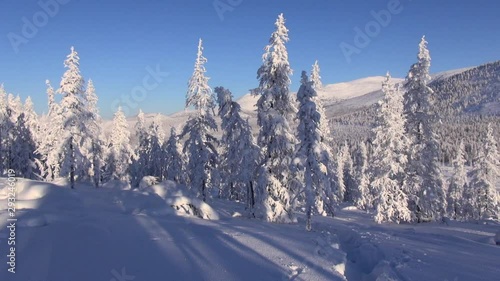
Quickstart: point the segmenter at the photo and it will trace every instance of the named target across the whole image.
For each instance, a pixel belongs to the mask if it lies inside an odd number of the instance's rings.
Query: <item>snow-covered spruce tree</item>
[[[24,105],[23,110],[25,116],[25,120],[27,128],[30,130],[33,140],[38,144],[40,130],[38,116],[34,109],[34,105],[31,99],[32,98],[28,96],[25,101]]]
[[[322,110],[319,110],[314,98],[317,94],[313,86],[313,82],[310,82],[304,70],[302,76],[301,85],[297,94],[297,98],[299,105],[297,118],[299,119],[298,132],[298,148],[296,154],[299,168],[303,170],[304,178],[304,188],[306,200],[306,229],[310,231],[314,206],[318,215],[325,215],[327,211],[333,209],[332,203],[334,198],[329,198],[330,182],[330,176],[328,172],[331,165],[330,161],[331,157],[331,150],[326,141],[325,132],[321,131],[321,122],[327,121],[322,114]]]
[[[86,159],[88,175],[95,187],[98,187],[102,177],[102,171],[105,159],[104,150],[104,143],[101,130],[101,120],[97,106],[98,98],[92,80],[89,80],[87,86],[85,94],[86,102],[86,107],[88,119],[87,122],[88,134],[85,138],[85,143],[86,151],[85,155]]]
[[[42,134],[40,134],[37,152],[41,156],[40,161],[36,162],[41,173],[41,177],[48,181],[54,180],[54,178],[59,177],[60,167],[60,161],[58,145],[60,138],[63,134],[63,116],[58,114],[60,111],[60,106],[55,102],[54,91],[53,87],[50,84],[49,80],[46,80],[48,101],[48,115],[41,118],[45,118],[45,122],[42,122],[41,127]]]
[[[464,196],[465,189],[467,188],[467,175],[465,166],[466,160],[464,143],[460,142],[458,149],[457,154],[453,162],[453,174],[450,179],[447,197],[448,205],[448,214],[452,219],[459,220],[464,218],[465,199]]]
[[[135,133],[137,141],[137,146],[134,151],[135,151],[131,166],[131,187],[138,187],[140,182],[143,177],[147,175],[147,168],[149,165],[149,155],[150,147],[148,133],[146,126],[145,120],[145,116],[141,108],[137,116],[137,121],[135,125]]]
[[[319,64],[317,60],[316,60],[312,67],[311,76],[311,80],[313,89],[317,91],[321,89],[322,89],[323,86],[321,81],[320,70]]]
[[[130,146],[130,134],[127,121],[125,115],[121,109],[121,107],[119,107],[113,118],[113,128],[109,142],[109,152],[106,163],[107,167],[106,170],[109,179],[114,180],[126,181],[127,183],[130,179],[129,172],[129,168],[133,155],[134,157],[133,151]]]
[[[60,103],[57,114],[61,116],[62,122],[62,135],[59,136],[58,146],[56,148],[61,164],[60,176],[69,177],[71,188],[74,188],[75,179],[86,176],[85,168],[84,142],[89,133],[86,125],[89,117],[85,102],[84,89],[84,80],[79,69],[79,60],[78,53],[71,46],[71,52],[63,64],[67,69],[62,78],[58,92],[63,96]]]
[[[164,178],[175,182],[181,184],[186,184],[187,180],[186,161],[181,153],[181,149],[179,141],[179,137],[174,126],[171,129],[170,136],[165,143],[164,149],[166,158],[165,161],[165,171]]]
[[[203,55],[202,39],[199,40],[198,51],[193,74],[188,83],[188,89],[186,97],[186,108],[190,107],[194,107],[196,111],[196,116],[190,118],[185,125],[180,136],[182,138],[187,137],[183,150],[188,156],[187,170],[189,170],[189,185],[192,190],[196,190],[204,202],[209,196],[211,191],[216,184],[218,179],[217,174],[218,157],[216,148],[218,141],[210,132],[218,130],[213,115],[215,104],[215,99],[212,91],[208,84],[208,79],[205,75],[206,70],[204,65],[207,60]]]
[[[358,193],[358,189],[356,181],[356,177],[354,167],[353,159],[351,155],[351,150],[347,142],[342,146],[341,153],[344,158],[343,161],[343,178],[345,186],[345,201],[353,203],[357,197],[359,197]]]
[[[6,151],[8,143],[8,129],[10,121],[7,116],[7,109],[8,111],[7,102],[7,95],[5,90],[3,84],[0,84],[0,175],[3,175],[7,168]]]
[[[439,144],[434,129],[434,125],[437,115],[433,108],[434,92],[428,85],[430,78],[429,71],[431,59],[427,47],[427,43],[424,36],[419,45],[418,62],[412,65],[405,81],[404,106],[404,113],[407,119],[406,126],[406,131],[411,142],[411,149],[409,155],[409,162],[407,166],[408,183],[410,195],[410,207],[415,219],[419,222],[430,219],[438,220],[443,216],[446,210],[446,205],[445,186],[439,164]]]
[[[500,211],[498,190],[496,188],[496,184],[500,175],[500,155],[497,147],[497,143],[493,135],[493,132],[491,124],[489,124],[486,136],[483,143],[483,148],[479,151],[479,155],[475,162],[473,170],[471,172],[470,188],[473,188],[474,196],[472,201],[473,211],[473,218],[477,220],[482,219],[487,219],[491,218],[496,219],[500,219]]]
[[[36,143],[32,134],[32,132],[29,126],[28,119],[24,113],[19,114],[19,115],[11,133],[12,141],[10,144],[12,146],[11,153],[11,159],[9,168],[16,171],[16,176],[31,179],[35,179],[38,175],[35,162],[35,157]]]
[[[347,187],[346,189],[345,175],[344,170],[345,172],[345,163],[349,153],[347,143],[345,143],[339,150],[337,154],[335,166],[336,170],[335,175],[336,180],[335,181],[336,184],[335,191],[337,198],[338,202],[342,202],[346,201]]]
[[[48,116],[52,116],[53,114],[57,112],[57,107],[58,105],[55,100],[55,92],[52,86],[51,85],[49,80],[46,80],[47,89],[48,107]]]
[[[372,193],[369,187],[370,179],[368,168],[368,155],[367,148],[365,142],[361,142],[359,145],[359,149],[358,154],[356,166],[357,168],[356,173],[356,177],[357,195],[355,199],[355,203],[358,208],[362,210],[367,210],[372,208],[373,202],[373,191]]]
[[[273,222],[290,222],[294,221],[292,198],[294,192],[291,188],[290,182],[293,177],[290,170],[296,140],[290,126],[296,114],[296,110],[289,91],[290,80],[289,76],[293,73],[288,61],[288,54],[285,44],[289,39],[284,17],[281,13],[275,23],[276,29],[272,34],[263,56],[263,63],[257,73],[259,81],[259,87],[252,92],[260,96],[257,102],[257,121],[260,128],[258,139],[258,144],[263,150],[264,159],[259,174],[259,187],[262,193],[259,202],[261,211],[266,220]]]
[[[147,168],[148,173],[146,174],[148,175],[156,177],[161,181],[164,180],[165,168],[165,161],[166,157],[162,147],[165,140],[165,135],[161,126],[162,122],[160,114],[157,114],[153,120],[150,125],[148,134],[150,149],[148,154],[149,156],[149,164]]]
[[[376,213],[374,218],[377,223],[388,222],[407,222],[411,220],[411,213],[408,207],[408,197],[404,189],[405,179],[405,167],[407,163],[407,158],[406,153],[408,141],[405,135],[405,119],[403,115],[403,102],[399,87],[391,83],[389,73],[382,86],[382,90],[384,94],[384,100],[378,103],[378,116],[377,125],[373,130],[373,153],[371,170],[372,180],[369,187],[374,190],[376,195],[375,202]]]
[[[221,126],[223,133],[221,141],[223,145],[223,152],[221,156],[221,177],[225,179],[225,189],[222,194],[233,200],[245,200],[250,216],[254,216],[255,194],[255,185],[254,181],[256,177],[257,168],[260,161],[260,149],[256,146],[255,141],[252,135],[251,128],[247,120],[243,119],[240,113],[241,109],[240,105],[233,100],[232,93],[228,90],[222,87],[216,87],[215,90],[219,107],[219,115],[222,121]]]

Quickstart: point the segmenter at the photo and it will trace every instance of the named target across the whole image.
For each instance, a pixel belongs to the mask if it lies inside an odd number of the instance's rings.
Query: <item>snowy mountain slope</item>
[[[500,61],[479,66],[447,71],[432,75],[433,81],[429,84],[437,93],[438,98],[437,103],[440,112],[445,116],[467,113],[475,113],[500,115]],[[334,84],[325,85],[323,90],[319,91],[328,118],[354,124],[371,126],[368,122],[373,122],[375,112],[373,105],[382,98],[381,86],[384,76],[375,76]],[[161,115],[165,133],[168,137],[171,127],[175,127],[179,130],[194,112],[190,110],[184,110],[170,115]],[[258,97],[250,94],[246,94],[238,99],[244,116],[248,117],[251,125],[256,128],[256,104]],[[104,131],[108,133],[111,131],[111,120],[104,120]],[[132,132],[136,121],[136,117],[128,117],[129,127]],[[151,122],[157,114],[146,114],[146,122]],[[405,79],[393,78],[396,83],[401,83]]]
[[[351,207],[338,211],[336,218],[314,217],[312,232],[305,232],[303,218],[296,224],[288,225],[268,223],[236,216],[235,211],[243,214],[243,206],[237,203],[215,200],[209,202],[220,215],[220,220],[204,220],[157,211],[170,207],[157,195],[129,190],[101,189],[79,186],[74,191],[65,186],[32,181],[18,182],[18,218],[16,234],[17,260],[16,274],[7,272],[6,255],[0,255],[0,280],[23,281],[48,280],[54,281],[167,280],[406,280],[495,280],[499,275],[500,247],[494,245],[493,238],[500,225],[490,222],[475,224],[450,222],[450,224],[382,225],[375,224],[370,216]],[[8,235],[6,226],[5,190],[0,190],[1,203],[0,214],[3,223],[0,229],[0,243],[5,246]],[[0,179],[3,188],[6,179]]]

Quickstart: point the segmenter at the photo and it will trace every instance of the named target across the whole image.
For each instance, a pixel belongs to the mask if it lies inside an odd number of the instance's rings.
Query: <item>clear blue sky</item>
[[[267,43],[278,14],[284,12],[291,39],[288,45],[291,66],[294,70],[292,90],[297,90],[301,69],[309,71],[315,59],[319,59],[324,83],[336,83],[369,76],[382,75],[388,70],[396,77],[403,77],[411,64],[415,61],[418,43],[422,35],[426,34],[433,61],[432,72],[436,72],[480,64],[500,59],[500,2],[493,0],[466,1],[462,0],[400,0],[401,12],[392,16],[390,22],[373,36],[370,43],[347,61],[340,47],[342,42],[354,45],[355,27],[363,29],[374,19],[370,12],[385,9],[392,0],[353,1],[349,0],[331,0],[311,1],[217,0],[223,3],[240,3],[230,11],[224,12],[222,21],[213,5],[215,0],[138,1],[124,0],[109,1],[83,0],[58,0],[67,4],[60,5],[58,13],[49,17],[44,26],[43,10],[36,1],[0,1],[0,80],[8,91],[25,98],[29,95],[33,98],[38,112],[46,111],[45,79],[51,80],[54,87],[58,86],[64,70],[63,62],[71,46],[75,46],[81,57],[81,70],[85,78],[93,80],[99,96],[101,113],[106,119],[112,115],[113,105],[124,96],[130,96],[134,87],[143,85],[142,81],[148,74],[147,67],[155,68],[158,64],[161,71],[170,73],[158,86],[149,91],[146,98],[128,110],[130,114],[135,114],[140,107],[146,112],[172,113],[183,109],[187,82],[192,72],[198,37],[204,40],[207,73],[212,87],[221,85],[231,89],[237,98],[257,86],[256,71],[260,65],[263,48]],[[33,24],[33,16],[40,26],[34,35],[18,46],[19,52],[15,52],[8,35],[12,32],[22,37],[23,17]]]

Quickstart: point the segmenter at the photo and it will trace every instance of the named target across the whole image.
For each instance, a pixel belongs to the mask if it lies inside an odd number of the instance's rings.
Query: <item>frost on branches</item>
[[[479,155],[475,162],[471,175],[470,187],[473,195],[471,198],[472,212],[471,217],[476,220],[483,219],[499,219],[500,217],[499,194],[496,188],[496,184],[500,176],[500,155],[497,147],[497,143],[493,135],[493,132],[491,124],[488,127],[487,135],[483,143],[483,148],[480,150]]]
[[[258,145],[263,149],[264,160],[259,173],[259,186],[263,192],[259,201],[261,212],[265,219],[272,222],[291,222],[296,221],[292,212],[292,193],[294,192],[290,186],[290,181],[292,177],[290,173],[290,167],[296,141],[292,131],[290,125],[296,113],[289,91],[290,80],[289,76],[293,73],[288,61],[288,54],[285,44],[289,39],[284,17],[281,13],[275,23],[276,30],[272,34],[268,44],[265,48],[265,52],[262,58],[263,62],[257,73],[259,81],[259,87],[252,92],[260,97],[257,102],[257,121],[260,128],[258,139]]]
[[[412,65],[405,81],[404,110],[407,119],[406,130],[411,143],[407,169],[409,190],[410,194],[410,207],[414,215],[414,218],[419,222],[427,220],[438,220],[444,215],[446,208],[445,188],[438,160],[440,148],[434,128],[436,116],[433,105],[434,99],[434,92],[428,85],[430,78],[429,71],[431,59],[427,47],[427,43],[424,36],[419,45],[418,62]]]
[[[447,198],[448,214],[451,218],[456,220],[463,219],[465,215],[464,210],[465,212],[466,203],[464,194],[465,194],[467,186],[467,174],[465,166],[466,161],[465,154],[465,147],[462,141],[458,148],[457,154],[453,162],[453,173],[451,178],[450,178]]]
[[[379,223],[386,222],[407,222],[411,220],[411,213],[408,207],[408,198],[404,188],[405,172],[405,167],[407,163],[406,151],[407,147],[407,141],[404,130],[405,120],[402,113],[403,109],[403,103],[401,94],[398,87],[391,83],[389,73],[381,88],[385,96],[383,101],[379,103],[378,112],[377,127],[373,129],[374,138],[373,141],[373,156],[371,161],[372,165],[371,172],[373,176],[370,186],[374,191],[376,195],[375,202],[375,221]]]
[[[255,199],[256,193],[254,180],[256,175],[258,164],[261,162],[260,151],[255,142],[250,125],[240,114],[241,108],[239,104],[233,100],[232,93],[228,90],[222,87],[216,87],[215,90],[219,107],[219,115],[222,121],[221,126],[223,133],[221,140],[223,150],[220,163],[221,175],[225,180],[226,184],[222,188],[223,196],[235,200],[240,200],[245,202],[249,217],[254,217]]]
[[[125,115],[121,109],[121,107],[119,107],[113,118],[113,129],[109,141],[109,150],[106,163],[107,165],[107,176],[109,180],[130,181],[129,169],[133,156],[134,156],[132,148],[130,146],[130,133]]]
[[[330,148],[326,142],[325,132],[321,131],[321,123],[326,121],[314,99],[318,95],[313,87],[313,82],[310,82],[305,72],[302,72],[302,76],[301,85],[297,94],[297,99],[299,103],[298,117],[299,121],[298,130],[298,147],[295,162],[298,162],[298,166],[304,175],[304,187],[306,202],[306,229],[311,230],[311,223],[313,213],[324,215],[328,213],[333,213],[333,199],[331,196],[330,175],[329,173],[331,165],[330,161],[332,153]]]
[[[215,99],[212,91],[208,84],[208,77],[204,76],[206,71],[204,65],[207,60],[203,56],[202,40],[200,39],[198,47],[198,51],[193,74],[188,85],[188,91],[186,97],[186,107],[193,106],[197,112],[196,116],[190,118],[185,125],[180,135],[181,138],[186,138],[183,151],[188,157],[187,169],[190,171],[188,184],[191,189],[197,192],[204,202],[209,196],[211,191],[216,186],[218,179],[217,169],[218,161],[218,156],[217,149],[218,141],[211,133],[217,130],[217,125],[212,114],[215,106]]]

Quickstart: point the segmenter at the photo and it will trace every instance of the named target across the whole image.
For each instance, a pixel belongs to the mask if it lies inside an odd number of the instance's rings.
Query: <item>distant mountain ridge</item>
[[[444,117],[450,118],[454,116],[475,114],[500,116],[500,60],[482,65],[443,72],[432,75],[432,80],[429,86],[435,91],[437,111]],[[373,124],[375,113],[375,104],[382,99],[381,84],[385,77],[381,76],[363,78],[347,82],[325,85],[318,93],[323,103],[327,117],[335,127],[347,125],[363,130],[369,129]],[[194,112],[190,110],[185,110],[169,115],[161,115],[163,126],[168,136],[170,126],[180,129],[185,122]],[[250,94],[246,94],[237,100],[240,104],[244,115],[248,117],[252,125],[256,128],[256,109],[255,105],[258,97]],[[131,116],[128,120],[131,131],[133,131],[136,118]],[[151,120],[158,114],[146,114],[146,122]],[[104,126],[109,133],[111,121],[107,120]],[[405,81],[401,78],[392,78],[397,84]]]

